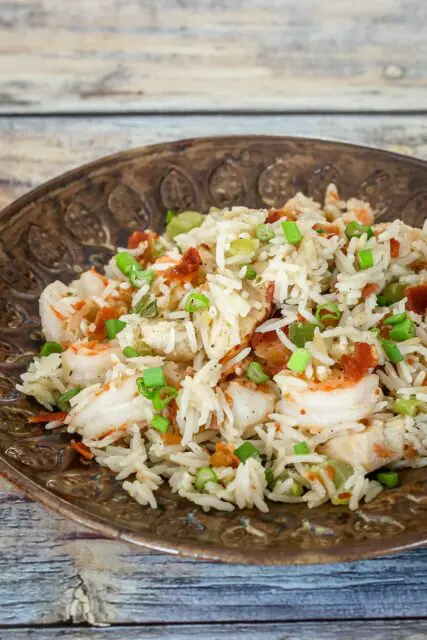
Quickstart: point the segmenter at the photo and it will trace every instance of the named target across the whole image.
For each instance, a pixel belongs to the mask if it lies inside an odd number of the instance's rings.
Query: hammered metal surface
[[[205,211],[211,206],[245,205],[255,207],[280,206],[299,189],[320,200],[329,181],[336,182],[344,199],[355,195],[367,199],[376,207],[383,221],[400,217],[411,225],[422,225],[427,204],[427,163],[384,152],[335,142],[273,137],[231,137],[192,140],[139,149],[109,157],[53,180],[8,207],[0,215],[0,457],[7,476],[33,497],[50,507],[109,536],[118,537],[151,547],[197,557],[239,562],[287,564],[336,561],[370,556],[427,543],[427,470],[404,472],[402,487],[384,493],[352,514],[344,507],[324,505],[312,511],[300,505],[271,505],[267,514],[247,510],[230,513],[206,512],[161,488],[157,510],[139,506],[124,493],[107,471],[93,463],[83,463],[71,448],[65,431],[45,432],[40,426],[27,424],[27,417],[38,408],[15,391],[15,384],[33,354],[38,352],[41,339],[37,305],[41,288],[56,278],[69,281],[87,267],[103,265],[134,229],[150,226],[159,232],[163,229],[165,209],[193,209]]]

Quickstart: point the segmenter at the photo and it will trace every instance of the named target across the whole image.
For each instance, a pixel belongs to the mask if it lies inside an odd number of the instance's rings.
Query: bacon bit
[[[166,416],[169,420],[172,426],[177,424],[176,423],[176,419],[178,408],[177,404],[176,399],[174,399],[167,405],[166,410]]]
[[[405,294],[407,298],[407,309],[421,315],[425,313],[427,309],[427,284],[422,284],[417,286],[407,287],[405,291]]]
[[[94,339],[100,341],[106,338],[107,334],[105,324],[106,320],[119,318],[122,314],[122,310],[109,307],[103,307],[98,310],[94,323],[95,325],[95,331],[88,331],[88,335]]]
[[[379,291],[379,286],[376,284],[372,283],[368,283],[363,287],[362,291],[362,295],[363,297],[367,297],[370,295]]]
[[[215,453],[211,455],[210,460],[211,466],[216,467],[230,467],[236,468],[239,466],[240,462],[239,458],[234,455],[234,449],[232,445],[221,442],[215,445]]]
[[[264,333],[255,333],[252,338],[251,342],[251,346],[256,356],[266,361],[265,369],[270,376],[271,367],[279,367],[280,371],[287,363],[291,355],[291,353],[283,344],[277,335],[276,330]]]
[[[328,477],[332,480],[334,480],[336,475],[335,469],[330,465],[328,465],[324,467]]]
[[[134,231],[128,240],[128,245],[127,245],[129,249],[134,249],[138,248],[139,244],[143,242],[148,241],[149,237],[149,232],[143,231]]]
[[[67,317],[62,314],[51,305],[50,306],[49,304],[50,308],[54,314],[59,320],[63,321],[67,320]]]
[[[306,411],[305,409],[301,409],[300,412],[301,415],[306,415]]]
[[[181,435],[173,433],[162,433],[164,434],[160,434],[162,441],[167,445],[179,445],[181,442]]]
[[[91,460],[94,456],[91,452],[89,448],[81,442],[76,442],[75,440],[71,440],[71,447],[74,449],[87,460]]]
[[[398,258],[400,251],[400,243],[396,239],[392,238],[390,240],[390,254],[392,259]]]
[[[340,235],[340,230],[338,226],[328,223],[317,223],[313,226],[313,230],[317,231],[318,230],[322,230],[326,233],[323,234],[329,239],[335,235]]]
[[[64,422],[65,418],[66,418],[67,414],[66,412],[51,412],[47,413],[40,414],[36,416],[31,416],[27,419],[29,423],[47,423],[53,421],[59,421]]]
[[[343,500],[351,498],[352,494],[351,492],[346,492],[338,494],[338,498]]]
[[[380,444],[377,443],[373,445],[373,450],[375,454],[379,457],[384,459],[388,458],[393,457],[394,453],[395,452],[391,449],[386,447]]]
[[[269,210],[268,214],[265,220],[265,223],[273,223],[284,217],[286,217],[286,212],[282,209],[273,209]]]
[[[275,287],[275,283],[273,282],[269,282],[267,286],[266,293],[266,302],[271,303],[272,303],[274,299]]]
[[[180,261],[176,266],[166,270],[163,274],[164,280],[177,280],[182,282],[186,282],[194,280],[202,263],[200,255],[195,247],[191,247],[183,254]]]
[[[369,370],[378,365],[378,359],[374,347],[366,343],[360,342],[355,343],[355,349],[353,354],[346,354],[342,356],[341,363],[346,378],[356,381],[360,380]]]
[[[81,300],[72,305],[72,308],[76,311],[80,311],[85,305],[86,304],[85,301]]]

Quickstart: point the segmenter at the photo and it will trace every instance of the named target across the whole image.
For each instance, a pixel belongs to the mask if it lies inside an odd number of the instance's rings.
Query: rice
[[[147,230],[137,248],[121,250],[132,270],[121,270],[114,256],[106,266],[104,276],[91,269],[67,286],[57,281],[47,286],[40,298],[41,323],[47,342],[57,344],[53,353],[34,358],[17,389],[33,397],[49,411],[47,431],[63,425],[80,440],[99,464],[111,470],[122,487],[140,505],[157,508],[156,490],[166,481],[172,491],[206,510],[268,509],[268,501],[316,507],[328,501],[356,510],[384,490],[376,471],[383,468],[394,474],[398,469],[427,467],[427,338],[426,309],[416,306],[417,288],[427,286],[427,230],[413,229],[400,220],[375,226],[371,205],[354,198],[341,200],[336,185],[328,185],[323,204],[299,193],[277,210],[259,210],[242,207],[211,211],[203,218],[195,213],[196,226],[172,239]],[[388,285],[401,284],[401,293],[381,306]],[[291,242],[284,221],[296,222],[301,238]],[[370,258],[362,269],[361,252]],[[59,402],[64,411],[53,411]]]

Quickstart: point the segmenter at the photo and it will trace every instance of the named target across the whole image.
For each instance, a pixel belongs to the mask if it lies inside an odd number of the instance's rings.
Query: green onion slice
[[[399,476],[397,472],[393,471],[384,471],[376,473],[376,479],[384,486],[390,489],[397,487],[399,483]]]
[[[410,399],[398,398],[394,403],[392,408],[394,412],[399,413],[397,414],[413,417],[417,414],[419,401],[415,399]]]
[[[68,412],[70,408],[70,404],[69,401],[74,397],[80,393],[82,387],[75,387],[66,392],[58,397],[56,404],[62,411]]]
[[[149,388],[145,385],[143,377],[139,377],[136,381],[138,391],[141,395],[150,400],[152,400],[156,392],[156,389]]]
[[[289,324],[289,339],[298,347],[304,347],[305,343],[313,340],[315,330],[317,326],[316,324],[308,322],[298,322],[300,321]]]
[[[128,275],[129,271],[132,269],[141,270],[141,266],[138,262],[132,255],[127,252],[119,252],[115,258],[116,264],[118,268],[124,275]]]
[[[188,296],[186,300],[185,307],[185,311],[192,313],[197,311],[204,310],[209,308],[210,304],[209,298],[208,298],[203,294],[193,291]]]
[[[153,281],[154,277],[154,273],[151,269],[149,270],[144,270],[140,268],[131,267],[127,274],[129,278],[131,285],[136,288],[141,288],[145,284],[151,285]]]
[[[349,240],[354,237],[359,238],[366,233],[369,240],[373,235],[373,231],[371,226],[360,224],[354,220],[346,226],[345,233],[346,236]]]
[[[256,248],[254,240],[250,238],[239,238],[231,242],[229,250],[230,255],[234,256],[237,255],[242,255],[248,257],[252,255],[256,252]]]
[[[141,355],[140,354],[137,350],[130,346],[128,346],[124,348],[122,352],[125,357],[130,358],[138,357]]]
[[[310,449],[308,445],[305,441],[304,441],[293,445],[293,450],[296,455],[306,455],[310,453]]]
[[[337,303],[333,302],[329,302],[318,306],[315,313],[315,316],[318,322],[326,326],[336,325],[339,321],[342,315]]]
[[[357,258],[360,269],[365,270],[374,266],[374,258],[373,253],[371,249],[363,249],[357,253]]]
[[[156,411],[162,411],[173,399],[177,397],[178,392],[175,388],[171,386],[166,385],[156,390],[152,398],[152,402],[154,407]]]
[[[185,211],[183,212],[171,217],[171,218],[167,225],[166,234],[170,240],[176,236],[188,232],[192,229],[201,226],[204,218],[203,214],[195,211]]]
[[[405,313],[401,313],[399,314],[393,315],[383,320],[383,324],[386,325],[390,325],[392,326],[398,324],[402,322],[407,319],[407,314]]]
[[[401,322],[393,326],[389,334],[389,338],[394,341],[401,342],[412,338],[416,336],[416,331],[415,326],[413,322],[410,318],[406,318]]]
[[[151,427],[158,431],[165,434],[170,424],[168,419],[158,414],[152,418],[151,423]]]
[[[144,383],[147,388],[159,388],[165,386],[165,381],[163,369],[160,367],[151,367],[153,368],[148,368],[143,371],[143,379]]]
[[[150,295],[146,294],[147,295],[143,295],[136,305],[132,308],[131,312],[147,318],[153,318],[158,317],[159,313],[156,299],[151,300]]]
[[[214,470],[210,467],[202,467],[197,470],[195,477],[195,481],[194,483],[197,491],[202,492],[204,489],[207,482],[212,482],[217,483],[218,479],[217,475]]]
[[[382,291],[377,296],[377,302],[379,306],[389,306],[401,300],[405,297],[405,293],[406,285],[398,282],[393,282],[386,285]]]
[[[385,340],[381,340],[382,347],[388,358],[392,363],[396,364],[404,360],[404,358],[397,345],[389,341]]]
[[[287,365],[288,369],[297,373],[302,373],[306,368],[309,363],[311,358],[311,354],[307,349],[303,348],[297,348],[292,354],[289,360]]]
[[[241,265],[241,268],[245,266],[245,271],[244,278],[248,280],[253,280],[257,277],[257,273],[252,265]]]
[[[280,223],[282,227],[286,240],[291,244],[296,245],[300,243],[303,238],[303,236],[296,222],[292,221],[285,220]]]
[[[272,229],[265,224],[261,223],[256,226],[255,231],[256,238],[263,242],[267,242],[271,240],[274,236],[274,233]]]
[[[257,384],[261,384],[267,382],[270,378],[264,371],[262,365],[256,362],[251,362],[248,367],[246,371],[246,376],[253,382]]]
[[[174,218],[177,216],[178,216],[178,212],[171,210],[167,210],[166,215],[166,224],[168,225],[172,220]]]
[[[57,342],[47,341],[49,342],[45,342],[40,351],[39,357],[46,357],[54,353],[62,353],[64,350],[62,346],[58,343]]]
[[[260,452],[256,446],[249,442],[245,442],[237,448],[234,452],[237,457],[243,462],[252,457],[256,457],[260,456]]]
[[[126,322],[118,319],[110,319],[105,321],[105,325],[108,339],[113,340],[126,326]]]

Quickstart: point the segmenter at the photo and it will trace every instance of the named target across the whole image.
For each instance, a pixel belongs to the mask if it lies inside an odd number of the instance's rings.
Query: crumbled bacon
[[[340,230],[338,226],[330,223],[325,222],[323,223],[317,223],[313,226],[313,230],[318,231],[323,231],[323,235],[328,239],[334,236],[334,235],[338,235],[340,234]]]
[[[405,293],[407,299],[407,309],[421,315],[425,313],[427,309],[427,284],[423,284],[415,286],[407,287]]]
[[[200,267],[202,263],[200,255],[195,248],[191,247],[183,254],[180,261],[177,265],[166,270],[163,275],[166,281],[177,280],[183,282],[193,281],[197,276]]]
[[[101,341],[106,338],[107,334],[106,328],[105,324],[106,320],[119,318],[123,311],[122,309],[107,307],[103,307],[98,310],[94,323],[95,327],[93,331],[88,330],[88,335],[95,340]]]
[[[240,462],[239,458],[234,454],[234,449],[232,445],[221,442],[215,445],[215,453],[211,455],[210,462],[212,467],[231,467],[236,468],[239,466]]]
[[[356,381],[360,380],[372,368],[378,365],[378,359],[374,347],[364,342],[355,343],[353,354],[346,354],[342,356],[341,363],[346,378]]]
[[[154,249],[156,240],[160,237],[156,232],[149,230],[145,231],[136,231],[132,234],[128,240],[128,248],[133,249],[137,248],[141,242],[147,242],[147,247],[142,255],[141,255],[136,258],[141,265],[144,266],[151,262],[155,259],[155,254]]]
[[[139,244],[148,240],[150,236],[150,232],[144,231],[134,231],[128,240],[128,248],[130,249],[134,249],[138,248]]]
[[[269,210],[268,214],[265,220],[265,223],[272,223],[276,222],[283,217],[286,217],[286,212],[282,209],[272,209],[270,210]]]
[[[267,303],[272,303],[274,299],[275,287],[275,286],[274,282],[269,282],[267,286],[265,298]]]
[[[363,297],[367,297],[370,295],[379,291],[379,287],[377,284],[373,283],[368,283],[363,287],[362,291],[362,295]]]
[[[398,258],[400,250],[400,245],[399,241],[391,237],[390,242],[390,254],[392,259]]]
[[[275,330],[264,333],[255,333],[251,341],[251,345],[254,352],[257,357],[265,361],[264,368],[269,375],[273,375],[282,369],[287,363],[292,353],[282,344]]]

